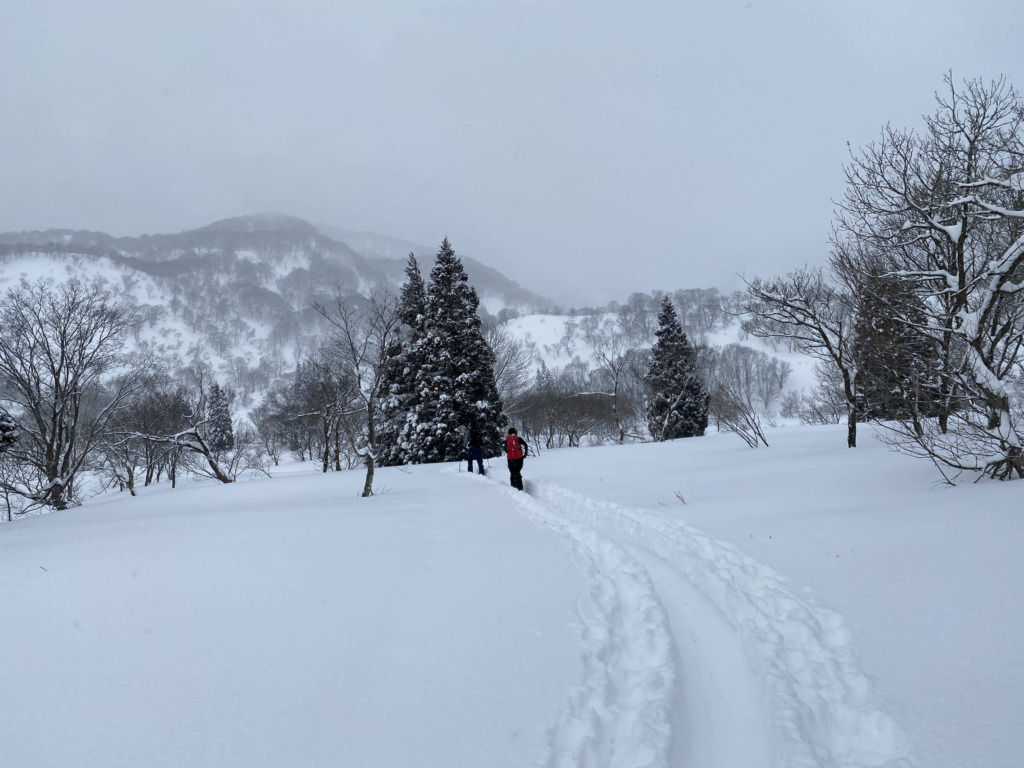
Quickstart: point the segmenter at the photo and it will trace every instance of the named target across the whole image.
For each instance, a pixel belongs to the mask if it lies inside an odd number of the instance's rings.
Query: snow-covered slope
[[[98,232],[61,230],[0,233],[0,291],[21,279],[103,278],[114,291],[139,305],[142,321],[135,341],[147,341],[172,372],[197,362],[208,363],[221,383],[244,395],[242,400],[257,402],[271,382],[293,368],[328,329],[313,308],[314,301],[329,305],[340,295],[350,302],[384,287],[396,294],[404,279],[407,251],[395,259],[372,250],[363,253],[325,235],[308,222],[277,214],[226,219],[186,233],[121,238]],[[465,265],[485,307],[494,314],[509,306],[533,310],[552,303],[530,292],[493,269],[467,258]],[[425,276],[432,266],[435,248],[416,251]]]
[[[547,451],[526,460],[527,495],[512,491],[498,461],[485,479],[446,465],[378,470],[379,496],[360,500],[361,472],[319,475],[294,464],[278,477],[225,486],[147,489],[139,498],[107,497],[80,508],[0,526],[0,765],[477,766],[772,766],[1017,766],[1024,747],[1022,572],[1015,555],[1024,534],[1018,483],[935,488],[929,466],[892,454],[870,438],[848,451],[842,428],[786,426],[770,433],[772,448],[754,451],[722,434],[668,443]]]
[[[577,359],[592,369],[600,365],[595,350],[580,327],[582,317],[566,315],[537,313],[512,318],[504,324],[511,335],[528,346],[537,364],[544,363],[549,370],[560,369]],[[743,334],[737,321],[730,317],[726,325],[704,334],[692,334],[692,342],[721,347],[733,343],[739,343],[788,363],[792,370],[785,389],[799,391],[812,389],[816,383],[813,371],[814,361],[806,355],[790,351],[782,346],[774,346],[761,339]],[[615,315],[609,313],[598,317],[605,322],[615,322]],[[654,342],[653,333],[641,342],[648,347]]]
[[[216,329],[218,324],[201,322],[191,313],[192,323],[170,308],[182,305],[181,292],[154,276],[143,272],[126,270],[105,257],[77,258],[47,254],[27,254],[7,259],[0,274],[0,293],[23,279],[31,283],[41,279],[60,281],[75,279],[84,281],[101,280],[135,306],[142,320],[127,343],[129,350],[144,345],[155,354],[173,371],[197,359],[209,362],[222,380],[236,385],[243,383],[238,373],[258,367],[273,345],[268,339],[273,325],[255,318],[234,316],[223,323],[232,330],[231,344],[216,345],[207,329]],[[277,355],[284,364],[294,366],[296,344],[278,345]],[[207,277],[207,288],[223,287],[229,281],[222,277]],[[242,361],[241,365],[232,366],[232,361]]]

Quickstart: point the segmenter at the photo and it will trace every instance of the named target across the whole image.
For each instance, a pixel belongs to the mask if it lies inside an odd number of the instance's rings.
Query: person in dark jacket
[[[506,454],[510,475],[510,484],[519,490],[523,491],[523,481],[521,472],[523,467],[524,458],[528,455],[528,444],[518,436],[517,431],[514,427],[509,427],[502,450]]]
[[[478,428],[474,424],[468,429],[467,441],[468,472],[472,473],[474,459],[477,463],[479,474],[484,475],[483,456],[482,442]]]

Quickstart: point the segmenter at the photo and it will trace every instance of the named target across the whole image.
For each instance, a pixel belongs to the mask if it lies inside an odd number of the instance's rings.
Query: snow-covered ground
[[[95,500],[81,508],[0,526],[0,766],[559,766],[692,766],[703,768],[802,766],[1019,767],[1024,750],[1024,573],[1017,554],[1024,538],[1023,483],[936,487],[934,469],[891,453],[864,433],[861,448],[847,450],[844,428],[787,426],[769,432],[770,448],[753,450],[727,434],[655,444],[547,451],[526,459],[527,494],[509,489],[502,461],[493,461],[486,479],[448,464],[378,471],[378,496],[360,500],[362,472],[321,475],[295,464],[274,478],[223,486],[200,484]]]

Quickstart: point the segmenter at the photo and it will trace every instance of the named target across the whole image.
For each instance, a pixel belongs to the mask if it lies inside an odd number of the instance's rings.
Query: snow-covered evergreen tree
[[[398,310],[401,327],[396,343],[392,345],[381,387],[381,422],[377,430],[381,465],[395,465],[409,462],[402,447],[402,433],[408,420],[416,405],[415,376],[420,367],[420,341],[423,336],[426,312],[426,286],[415,256],[410,252],[405,270],[406,279],[401,291]]]
[[[649,390],[647,409],[648,427],[655,441],[703,435],[708,425],[708,396],[704,384],[696,373],[696,354],[678,320],[675,309],[669,298],[664,297],[658,317],[657,339],[652,349],[652,361],[645,380]]]
[[[6,411],[0,410],[0,454],[6,451],[13,445],[17,438],[19,427]]]
[[[502,406],[494,376],[494,354],[484,338],[478,313],[479,301],[476,292],[469,284],[462,264],[445,238],[437,255],[426,292],[426,307],[423,334],[417,345],[419,367],[414,371],[415,403],[404,426],[401,438],[405,462],[426,463],[462,459],[466,453],[462,428],[475,427],[481,437],[485,456],[496,456],[500,447]]]
[[[209,398],[207,405],[207,439],[211,451],[218,452],[230,450],[234,447],[234,438],[232,421],[227,396],[215,381],[210,387]]]

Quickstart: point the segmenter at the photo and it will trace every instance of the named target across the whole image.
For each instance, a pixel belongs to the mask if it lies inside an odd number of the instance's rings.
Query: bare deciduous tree
[[[610,397],[611,411],[617,442],[623,443],[628,433],[637,432],[636,426],[640,416],[643,367],[635,363],[636,344],[623,330],[615,318],[600,320],[594,317],[594,322],[581,323],[585,340],[591,345],[599,365],[596,375],[596,382],[607,390],[604,394]]]
[[[66,509],[75,499],[75,479],[90,459],[94,447],[107,430],[112,419],[127,402],[147,370],[144,363],[125,369],[124,340],[135,321],[132,309],[117,299],[100,279],[89,283],[73,280],[59,284],[46,280],[30,284],[25,281],[7,292],[0,306],[0,395],[21,424],[23,434],[16,450],[18,460],[35,469],[33,480],[14,491],[55,509]]]
[[[741,309],[745,316],[742,325],[744,331],[758,337],[790,340],[804,353],[835,369],[842,378],[847,405],[847,444],[855,448],[857,435],[856,384],[857,367],[852,352],[853,315],[848,297],[831,285],[820,268],[802,268],[783,277],[766,280],[755,278],[747,283],[747,299]]]
[[[764,370],[767,366],[767,355],[740,344],[733,343],[719,350],[716,354],[711,397],[711,406],[718,421],[730,431],[741,437],[750,447],[755,448],[760,444],[768,446],[761,422],[761,413],[758,404],[761,399],[761,385]]]
[[[495,356],[494,368],[495,380],[506,416],[513,418],[525,407],[524,398],[533,378],[533,361],[530,349],[524,342],[513,336],[503,324],[492,322],[484,322],[483,327],[484,337]]]
[[[386,291],[372,294],[357,306],[339,293],[331,307],[315,304],[316,311],[331,324],[335,331],[330,349],[334,360],[352,384],[346,412],[358,412],[360,418],[356,421],[344,421],[351,426],[346,430],[352,450],[365,461],[366,475],[362,496],[367,497],[373,494],[372,486],[378,449],[377,430],[382,383],[389,358],[388,352],[399,329],[400,323],[397,299],[390,293]]]

